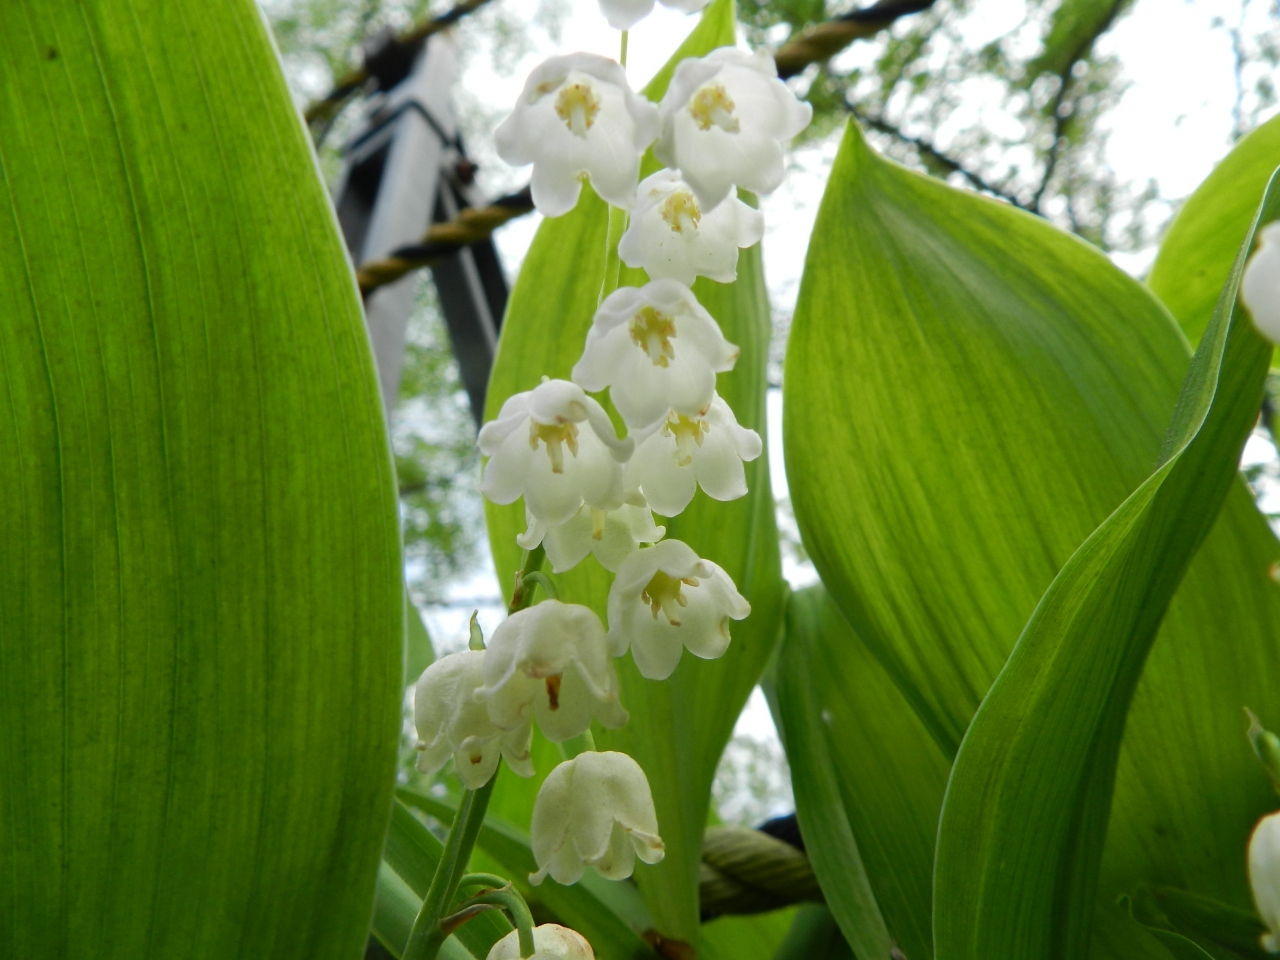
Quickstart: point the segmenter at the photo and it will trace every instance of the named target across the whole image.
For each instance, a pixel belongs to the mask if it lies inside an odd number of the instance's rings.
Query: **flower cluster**
[[[480,491],[498,505],[523,500],[527,528],[516,540],[526,550],[544,549],[554,573],[567,571],[591,555],[614,576],[606,604],[608,628],[590,608],[552,598],[514,613],[495,630],[488,646],[444,657],[425,672],[415,689],[420,771],[435,772],[453,756],[463,783],[474,789],[489,780],[501,756],[522,777],[533,773],[529,754],[533,722],[552,742],[572,742],[571,758],[551,771],[539,791],[532,814],[531,845],[539,869],[529,879],[575,883],[589,866],[610,880],[630,877],[636,859],[653,864],[664,856],[654,803],[644,770],[626,753],[596,752],[588,731],[595,721],[612,730],[627,723],[614,660],[629,653],[642,677],[663,681],[675,671],[685,651],[707,660],[722,656],[730,644],[730,621],[746,618],[751,607],[722,568],[672,538],[655,519],[682,513],[700,488],[713,500],[729,501],[747,494],[745,463],[761,456],[763,444],[717,392],[717,376],[732,372],[740,352],[690,289],[699,276],[724,284],[736,280],[739,250],[756,244],[763,234],[763,215],[738,196],[738,189],[766,194],[781,185],[784,142],[805,128],[813,112],[780,81],[770,56],[727,48],[678,64],[662,103],[652,104],[630,89],[622,65],[585,52],[551,58],[532,72],[511,115],[495,131],[499,155],[512,164],[533,164],[532,195],[539,212],[553,218],[575,208],[584,181],[612,206],[611,225],[631,216],[611,256],[647,273],[649,283],[605,291],[569,380],[549,379],[509,398],[480,432],[478,444],[486,458]],[[655,0],[600,0],[609,22],[625,30],[648,13]],[[578,956],[577,934],[548,931],[537,956]],[[666,167],[637,184],[643,155],[649,147]],[[606,393],[627,433],[622,437],[599,397]],[[707,0],[661,0],[666,5],[693,12]],[[499,955],[516,955],[509,937]]]

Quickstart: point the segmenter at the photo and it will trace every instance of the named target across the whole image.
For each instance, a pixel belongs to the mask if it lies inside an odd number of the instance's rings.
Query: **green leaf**
[[[601,960],[655,960],[656,954],[636,932],[636,926],[647,923],[648,917],[634,887],[629,884],[607,881],[590,871],[573,886],[563,886],[549,879],[534,888],[527,883],[527,876],[538,869],[526,833],[490,811],[479,834],[477,845],[502,867],[498,872],[512,880],[538,915],[549,913],[559,922],[576,930],[586,937]],[[456,813],[456,803],[402,788],[398,793],[400,800],[448,824]]]
[[[383,854],[384,863],[406,882],[420,905],[430,886],[443,852],[443,845],[399,798],[393,802],[391,823]],[[470,953],[478,957],[486,957],[494,943],[514,928],[502,913],[494,911],[481,914],[463,925],[455,935]],[[397,950],[407,943],[407,932],[405,938],[396,943]],[[460,898],[470,895],[474,890],[460,891]]]
[[[421,674],[435,659],[433,644],[427,631],[420,612],[406,593],[405,600],[406,634],[406,668],[405,675],[407,682],[414,683]]]
[[[667,533],[723,567],[754,606],[749,618],[733,626],[733,642],[724,658],[708,663],[686,654],[672,679],[659,684],[642,679],[629,658],[619,661],[623,702],[632,715],[629,726],[618,732],[595,732],[601,749],[621,749],[633,755],[645,769],[653,789],[666,856],[662,864],[638,867],[636,876],[662,935],[692,944],[698,939],[697,880],[702,834],[715,767],[734,724],[776,641],[781,609],[782,581],[766,457],[747,465],[748,497],[726,505],[698,494],[688,510],[667,524]],[[566,378],[579,356],[595,310],[603,275],[607,207],[586,188],[575,211],[540,225],[512,294],[488,395],[488,416],[492,417],[511,394],[535,387],[543,375]],[[764,432],[765,367],[771,324],[758,246],[741,254],[738,281],[727,286],[699,279],[693,291],[742,352],[734,372],[719,376],[718,390],[743,425]],[[519,502],[508,507],[486,506],[490,536],[500,581],[508,591],[521,557],[514,538],[524,529],[523,505]],[[672,61],[735,42],[732,0],[716,0]],[[591,559],[557,579],[563,600],[589,605],[604,617],[610,576]],[[659,98],[671,73],[666,68],[645,91],[652,98]],[[537,791],[538,780],[526,785],[502,783],[500,790]],[[643,272],[623,270],[623,283],[644,283]]]
[[[1234,147],[1184,204],[1165,235],[1147,282],[1173,315],[1192,343],[1198,342],[1210,320],[1221,291],[1227,281],[1241,245],[1250,228],[1257,209],[1257,202],[1276,167],[1280,165],[1280,117],[1276,117],[1254,130]]]
[[[703,960],[769,960],[781,946],[792,927],[797,908],[789,907],[758,914],[721,916],[703,925],[699,957]]]
[[[841,934],[840,929],[831,912],[825,905],[809,904],[797,909],[791,928],[773,956],[773,960],[853,960],[853,955]]]
[[[788,351],[783,397],[789,482],[804,541],[841,613],[905,697],[946,756],[953,755],[973,714],[1046,589],[1071,554],[1148,475],[1158,456],[1189,360],[1184,339],[1157,301],[1095,250],[1033,217],[913,174],[875,157],[852,129],[834,167],[814,233]],[[1243,853],[1252,824],[1274,806],[1274,797],[1243,736],[1242,704],[1270,704],[1280,683],[1280,598],[1266,571],[1280,549],[1243,484],[1236,484],[1169,609],[1128,714],[1097,907],[1096,956],[1162,957],[1162,950],[1116,903],[1140,882],[1186,889],[1244,909],[1250,904]]]
[[[1270,955],[1261,947],[1260,940],[1266,928],[1256,915],[1207,898],[1170,888],[1153,888],[1142,884],[1127,901],[1131,915],[1155,934],[1176,957],[1181,952],[1188,956],[1195,956],[1186,943],[1218,960],[1236,960],[1241,957],[1250,960],[1265,960]]]
[[[777,656],[776,702],[791,771],[799,821],[814,868],[846,941],[859,957],[888,957],[891,941],[910,958],[931,957],[930,895],[937,824],[950,764],[884,670],[849,627],[821,584],[793,594],[788,598],[785,638]]]
[[[86,2],[0,4],[0,381],[0,770],[0,956],[351,958],[364,946],[396,764],[402,685],[404,614],[395,488],[376,380],[351,269],[304,130],[290,99],[260,13],[252,1]]]
[[[422,900],[405,881],[385,861],[379,864],[372,928],[372,932],[381,944],[396,958],[400,957],[412,931],[413,924],[421,908]],[[456,937],[452,936],[445,940],[438,955],[441,960],[474,960],[474,955],[461,944]]]

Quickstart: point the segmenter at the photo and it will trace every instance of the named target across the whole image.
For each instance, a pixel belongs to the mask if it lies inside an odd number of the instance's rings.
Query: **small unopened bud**
[[[529,960],[594,960],[595,955],[588,941],[579,933],[569,928],[552,923],[535,926],[533,933],[535,952]],[[513,930],[494,944],[487,956],[487,960],[521,960],[518,931]]]
[[[1257,824],[1249,841],[1248,856],[1249,877],[1257,912],[1267,927],[1267,931],[1259,938],[1263,949],[1272,953],[1280,952],[1280,813],[1273,813],[1262,818]]]
[[[1273,222],[1262,228],[1257,235],[1258,247],[1249,260],[1242,277],[1239,292],[1240,299],[1247,308],[1255,326],[1263,336],[1274,342],[1280,342],[1280,222]]]

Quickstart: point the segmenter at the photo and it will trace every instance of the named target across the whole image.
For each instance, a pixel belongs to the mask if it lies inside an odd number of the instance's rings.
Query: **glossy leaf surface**
[[[667,533],[723,567],[754,606],[749,618],[733,625],[733,641],[725,657],[708,663],[686,654],[671,680],[659,683],[643,680],[628,656],[618,662],[622,680],[622,701],[632,716],[628,727],[616,732],[595,732],[599,746],[629,751],[645,768],[653,789],[666,856],[661,865],[638,868],[637,877],[661,934],[692,944],[698,939],[697,876],[702,834],[715,767],[735,721],[775,642],[780,614],[782,586],[766,455],[747,465],[748,497],[731,503],[716,502],[699,493],[687,511],[667,524]],[[491,418],[511,394],[535,387],[543,375],[567,379],[580,353],[594,313],[603,275],[607,207],[586,189],[575,211],[541,225],[512,294],[489,391],[487,414]],[[742,352],[734,371],[719,376],[717,388],[743,425],[764,431],[765,366],[770,330],[770,317],[758,246],[741,254],[737,282],[727,286],[699,279],[693,291]],[[730,0],[718,0],[705,10],[701,23],[645,92],[652,99],[661,98],[675,61],[734,42],[734,8]],[[509,507],[487,506],[489,531],[500,579],[508,591],[521,557],[514,537],[524,530],[523,505],[519,502]],[[591,558],[557,579],[562,600],[587,604],[604,617],[610,576]],[[646,282],[643,272],[623,269],[623,284]],[[499,789],[536,790],[536,783],[504,785]]]
[[[1185,342],[1156,300],[1087,245],[1017,211],[912,174],[874,156],[852,129],[833,171],[810,250],[787,361],[784,416],[790,489],[806,544],[841,611],[948,757],[954,753],[974,711],[1057,571],[1095,528],[1147,477],[1157,459],[1188,363]],[[1249,904],[1243,848],[1252,824],[1273,802],[1241,734],[1241,704],[1265,701],[1280,679],[1280,657],[1271,638],[1280,630],[1280,600],[1265,571],[1280,549],[1242,484],[1237,484],[1169,609],[1128,716],[1100,892],[1095,947],[1099,956],[1161,956],[1161,948],[1115,902],[1142,881],[1191,890],[1243,908]]]
[[[309,147],[257,7],[250,0],[4,4],[0,10],[0,404],[0,825],[0,956],[347,958],[365,943],[393,779],[400,718],[404,624],[396,495],[375,376],[351,269]]]

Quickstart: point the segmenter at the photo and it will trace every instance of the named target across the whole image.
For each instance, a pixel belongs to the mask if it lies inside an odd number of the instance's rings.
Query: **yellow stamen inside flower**
[[[696,200],[690,191],[681,189],[674,192],[666,198],[661,207],[661,215],[675,233],[696,236],[701,217],[701,212]]]
[[[705,420],[688,418],[681,414],[676,414],[667,420],[662,432],[666,436],[674,436],[676,443],[676,466],[688,466],[692,461],[695,446],[701,446],[705,435],[709,430],[709,425]]]
[[[697,587],[700,582],[695,578],[675,578],[658,569],[641,593],[640,599],[651,608],[652,615],[655,621],[661,611],[671,626],[680,626],[679,608],[688,606],[688,601],[682,590],[682,586]]]
[[[600,101],[592,86],[588,82],[580,81],[563,86],[556,100],[555,111],[573,134],[581,138],[585,139],[600,109]]]
[[[674,348],[669,341],[677,336],[673,317],[650,306],[646,306],[634,315],[629,326],[631,338],[635,344],[643,349],[655,365],[666,368],[675,356]]]
[[[701,130],[708,130],[714,125],[727,132],[734,133],[739,132],[740,126],[738,119],[733,115],[735,105],[722,84],[717,83],[707,85],[699,89],[691,99],[689,110],[691,115]]]
[[[529,442],[532,449],[537,450],[539,441],[545,444],[547,453],[551,462],[553,474],[562,474],[564,470],[564,458],[562,445],[567,446],[571,455],[576,457],[578,450],[578,429],[576,424],[571,421],[559,421],[554,424],[542,424],[530,419],[530,431]]]
[[[604,510],[592,507],[590,511],[592,522],[592,539],[599,541],[603,536],[606,518],[606,513]]]
[[[548,695],[549,707],[553,712],[559,708],[559,697],[562,680],[562,674],[555,674],[545,678],[545,687]]]

